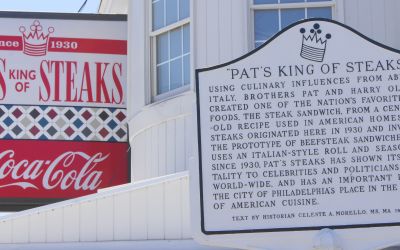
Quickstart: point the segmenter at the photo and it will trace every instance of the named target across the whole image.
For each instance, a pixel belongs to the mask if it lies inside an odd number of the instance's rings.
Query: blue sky
[[[60,12],[77,13],[80,8],[85,1],[86,0],[0,0],[0,11],[20,11],[43,12]],[[97,13],[98,8],[100,0],[87,0],[86,6],[82,9],[81,13]]]

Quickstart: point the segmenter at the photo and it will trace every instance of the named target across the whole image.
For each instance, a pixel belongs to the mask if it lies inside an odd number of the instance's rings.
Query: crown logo
[[[303,28],[300,29],[300,33],[303,34],[302,40],[302,44],[300,56],[305,59],[318,62],[322,62],[324,58],[326,50],[327,42],[331,37],[331,34],[326,34],[324,38],[321,31],[319,23],[315,23],[312,29],[310,29],[309,34],[305,34],[307,29]]]
[[[48,43],[48,41],[50,34],[54,32],[54,28],[53,27],[49,27],[48,29],[48,33],[46,35],[43,31],[42,33],[43,28],[38,20],[35,20],[31,26],[30,27],[30,31],[26,31],[28,30],[23,26],[20,27],[19,30],[22,34],[23,42],[23,53],[27,55],[34,56],[41,56],[46,55],[47,51]]]

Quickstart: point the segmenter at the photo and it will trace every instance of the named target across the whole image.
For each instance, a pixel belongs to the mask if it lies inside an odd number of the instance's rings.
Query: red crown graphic
[[[54,32],[54,28],[53,27],[49,27],[48,29],[48,33],[46,35],[43,31],[42,33],[43,28],[38,20],[37,21],[36,19],[30,27],[30,33],[26,32],[26,28],[23,26],[20,27],[19,30],[22,34],[23,40],[23,53],[27,55],[34,56],[41,56],[46,55],[47,51],[48,43],[48,39],[50,35],[50,34]]]

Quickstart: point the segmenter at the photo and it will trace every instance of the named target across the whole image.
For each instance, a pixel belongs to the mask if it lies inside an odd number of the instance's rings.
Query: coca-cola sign
[[[100,188],[122,184],[128,182],[128,173],[127,168],[119,167],[128,165],[127,159],[128,148],[126,143],[82,142],[44,141],[2,140],[0,147],[0,193],[2,198],[44,198],[48,199],[55,198],[71,198],[96,192]]]

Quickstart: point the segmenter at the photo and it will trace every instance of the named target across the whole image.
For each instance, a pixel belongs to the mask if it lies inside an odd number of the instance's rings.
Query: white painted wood
[[[137,135],[133,141],[132,146],[132,167],[131,165],[132,171],[132,175],[133,181],[137,181],[141,180],[146,179],[147,173],[145,169],[146,165],[146,133],[142,133]]]
[[[103,190],[99,193],[13,214],[5,216],[0,223],[0,243],[57,242],[78,242],[99,241],[120,240],[175,239],[190,238],[188,171],[175,174],[111,188]]]
[[[205,13],[206,17],[206,32],[207,42],[206,46],[207,50],[204,52],[207,54],[207,58],[206,65],[209,66],[213,66],[220,63],[219,58],[220,49],[219,48],[219,43],[218,39],[220,30],[219,29],[218,22],[219,10],[218,1],[212,0],[203,0],[207,2],[206,11]]]
[[[186,158],[185,151],[185,140],[184,136],[185,134],[184,117],[179,117],[181,118],[176,119],[175,128],[175,138],[176,136],[175,143],[175,156],[176,172],[184,171],[186,169],[185,162],[185,156]]]
[[[176,164],[175,157],[176,159],[175,153],[176,141],[175,132],[176,134],[175,127],[175,120],[171,120],[167,121],[166,131],[167,135],[166,146],[167,156],[166,174],[171,174],[176,172]]]
[[[117,195],[115,195],[114,198],[114,240],[129,240],[131,235],[130,230],[131,222],[130,224],[131,218],[131,213],[134,213],[131,208],[131,201],[130,197],[131,197],[129,192],[128,192]]]
[[[181,180],[181,195],[182,199],[181,203],[182,209],[182,215],[181,213],[182,219],[182,239],[187,239],[191,238],[191,234],[190,213],[190,199],[189,194],[190,196],[189,187],[189,178],[184,178],[182,179]]]
[[[250,47],[248,43],[250,39],[248,37],[252,37],[253,27],[249,25],[249,19],[251,16],[250,11],[250,7],[247,0],[239,0],[235,1],[231,1],[232,4],[231,9],[231,33],[232,31],[231,37],[231,41],[228,42],[231,44],[231,51],[229,60],[233,60],[233,59],[243,55],[249,51]]]
[[[29,241],[29,216],[23,216],[25,217],[16,218],[12,220],[12,243],[28,243]]]
[[[186,92],[178,95],[166,100],[164,100],[150,104],[143,108],[129,121],[130,135],[130,140],[136,137],[136,135],[141,133],[146,130],[169,120],[174,119],[180,116],[190,115],[192,111],[190,104],[195,100],[195,93],[191,91]]]
[[[66,242],[76,242],[80,240],[80,215],[79,204],[71,204],[73,205],[68,205],[64,207],[63,208],[63,241]]]
[[[144,142],[143,146],[145,146],[145,166],[144,164],[145,169],[141,170],[145,172],[145,176],[144,176],[146,179],[151,177],[152,171],[152,162],[151,160],[153,155],[152,154],[152,133],[151,129],[147,129],[145,132]]]
[[[136,1],[130,1],[129,11],[130,9],[128,25],[128,54],[130,55],[128,58],[128,83],[129,81],[128,88],[128,120],[130,120],[141,111],[146,104],[146,98],[149,98],[148,93],[150,93],[148,87],[150,86],[148,62],[149,58],[149,51],[148,47],[150,43],[148,35],[148,11],[146,7],[146,0],[134,0]]]
[[[185,159],[184,167],[185,165],[185,170],[188,170],[190,166],[189,165],[189,158],[193,156],[194,153],[193,153],[197,146],[197,142],[196,138],[197,132],[194,125],[193,120],[193,116],[191,115],[189,116],[185,116],[184,120],[185,132],[184,136],[185,144],[185,154],[184,161]]]
[[[381,18],[385,16],[385,9],[384,4],[380,1],[371,1],[370,5],[371,9],[370,14],[371,15],[372,29],[371,36],[377,41],[382,43],[385,42],[386,36],[385,28],[384,30],[382,27],[385,27],[385,18]]]
[[[192,31],[194,39],[193,43],[194,45],[193,51],[194,55],[195,68],[201,68],[207,66],[207,56],[205,52],[206,51],[207,37],[207,25],[206,23],[207,17],[206,13],[207,9],[207,1],[197,1],[195,0],[191,2],[194,4],[193,10],[194,20],[192,27],[194,27]]]
[[[156,186],[151,186],[147,188],[147,192],[146,197],[148,206],[147,209],[147,219],[148,239],[164,239],[165,235],[164,232],[164,228],[165,222],[163,209],[159,209],[164,207],[164,185],[154,185]]]
[[[130,220],[131,235],[130,233],[131,240],[143,240],[147,239],[148,235],[148,228],[147,219],[149,211],[147,207],[147,187],[139,190],[135,190],[130,193],[131,221]]]
[[[104,0],[100,1],[99,13],[116,14],[127,14],[128,10],[128,0],[121,0],[115,1],[107,0]]]
[[[395,48],[400,49],[400,39],[398,33],[399,35],[399,24],[400,20],[399,13],[399,1],[395,0],[386,0],[384,1],[385,9],[385,26],[381,28],[385,28],[386,34],[386,44],[390,46]]]
[[[232,28],[233,30],[232,23],[232,14],[233,16],[232,9],[233,1],[229,0],[221,0],[217,1],[219,13],[218,17],[219,35],[219,63],[229,62],[232,58],[232,43],[233,39]]]
[[[115,197],[111,196],[110,197],[106,197],[98,199],[97,202],[97,214],[96,212],[97,218],[96,217],[97,224],[97,238],[95,238],[99,241],[106,241],[113,240],[114,238],[114,198]]]
[[[93,200],[89,201],[83,202],[79,205],[79,215],[80,241],[96,241],[97,237],[97,200]]]
[[[177,239],[181,238],[182,230],[182,208],[181,204],[182,202],[182,198],[181,181],[174,181],[165,183],[165,202],[164,206],[165,228],[165,239]]]
[[[343,3],[347,0],[336,0],[335,8],[334,9],[333,18],[338,21],[342,23],[345,23],[345,6],[344,8],[345,3]]]
[[[30,215],[28,219],[29,221],[29,242],[34,243],[41,242],[45,242],[46,240],[46,216],[45,212],[41,212],[43,213],[35,213]]]
[[[159,164],[158,166],[159,160],[159,141],[158,126],[154,126],[156,127],[151,128],[151,156],[148,160],[150,164],[150,175],[149,177],[151,178],[159,176]]]
[[[400,38],[398,35],[398,24],[400,21],[400,17],[397,10],[400,8],[400,3],[396,0],[342,0],[341,5],[343,2],[344,20],[345,24],[359,31],[365,35],[383,44],[399,49],[400,47]]]
[[[165,122],[160,124],[157,128],[158,128],[158,158],[158,176],[161,176],[166,175],[167,169],[167,159],[166,161],[167,155],[167,149],[169,145],[167,145],[166,125],[166,123]]]
[[[10,220],[4,220],[0,222],[0,244],[8,243],[12,242],[12,232],[13,234],[12,225],[12,221]]]
[[[358,0],[357,3],[357,9],[358,13],[357,18],[357,26],[360,32],[367,36],[372,36],[372,29],[373,25],[371,16],[372,16],[371,2],[373,1],[369,0]]]
[[[45,213],[46,215],[46,242],[62,242],[63,240],[63,222],[64,224],[63,217],[63,209],[51,209]]]

